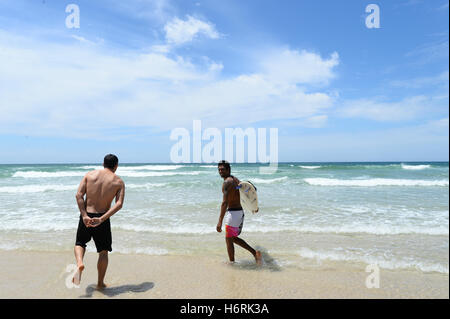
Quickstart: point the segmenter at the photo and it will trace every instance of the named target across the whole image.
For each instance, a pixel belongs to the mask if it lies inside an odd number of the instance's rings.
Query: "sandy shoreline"
[[[244,298],[292,299],[309,298],[449,298],[449,284],[448,275],[415,271],[391,271],[383,269],[380,272],[380,288],[368,289],[365,284],[368,273],[363,269],[357,270],[345,267],[316,270],[306,270],[290,267],[284,267],[276,270],[266,267],[258,269],[250,262],[234,266],[227,265],[224,260],[216,257],[125,255],[116,253],[109,256],[109,266],[105,281],[110,287],[103,292],[95,291],[97,253],[86,252],[85,260],[86,270],[83,274],[80,288],[67,288],[66,282],[70,274],[67,267],[74,263],[73,252],[40,252],[0,251],[0,298],[56,298],[60,299],[73,298],[139,298],[158,299],[173,298],[177,299]]]

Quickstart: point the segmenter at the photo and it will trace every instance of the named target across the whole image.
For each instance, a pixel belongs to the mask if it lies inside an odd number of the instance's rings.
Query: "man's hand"
[[[220,223],[218,223],[216,227],[217,232],[220,232],[218,233],[222,232],[222,231],[221,227],[222,229],[222,224]]]
[[[92,218],[91,221],[91,227],[96,227],[100,225],[102,222],[103,224],[103,219],[100,217],[94,217],[96,218]]]
[[[83,216],[83,223],[84,223],[86,227],[91,227],[92,220],[89,216],[85,216],[84,218]]]

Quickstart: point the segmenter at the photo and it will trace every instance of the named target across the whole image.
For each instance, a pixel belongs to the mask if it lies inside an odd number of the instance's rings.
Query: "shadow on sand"
[[[259,265],[255,264],[254,260],[248,260],[236,262],[233,266],[239,269],[252,270],[257,270],[266,269],[272,271],[279,271],[283,270],[281,268],[273,257],[271,257],[265,248],[257,246],[255,246],[255,249],[260,251],[262,256],[263,261],[262,266],[257,266]]]
[[[137,293],[142,293],[148,291],[154,287],[154,283],[150,282],[145,282],[138,285],[125,285],[114,287],[108,287],[102,290],[97,290],[95,285],[89,285],[86,289],[86,294],[79,298],[88,298],[92,297],[93,293],[96,291],[105,295],[109,297],[114,297],[121,294],[130,292]]]

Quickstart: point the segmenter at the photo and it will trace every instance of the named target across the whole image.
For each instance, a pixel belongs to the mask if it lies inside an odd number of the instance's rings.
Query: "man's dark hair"
[[[230,163],[229,162],[225,160],[221,160],[218,164],[218,168],[220,166],[226,167],[224,168],[228,170],[231,171]]]
[[[109,154],[104,157],[104,162],[103,164],[105,168],[114,169],[118,163],[118,157],[112,154]]]

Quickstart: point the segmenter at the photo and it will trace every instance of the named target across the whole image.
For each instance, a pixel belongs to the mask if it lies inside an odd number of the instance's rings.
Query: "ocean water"
[[[259,164],[232,164],[232,174],[242,180],[250,180],[258,189],[260,212],[256,214],[246,213],[242,237],[251,245],[263,250],[266,258],[277,267],[299,267],[303,269],[330,267],[341,262],[360,268],[374,263],[382,269],[433,272],[448,275],[449,263],[449,162],[422,162],[417,163],[282,163],[275,174],[259,174]],[[163,255],[210,255],[227,257],[223,235],[215,231],[220,209],[222,181],[214,164],[121,164],[116,172],[126,183],[125,202],[123,208],[111,218],[113,237],[113,253]],[[0,250],[63,251],[72,252],[79,215],[75,195],[80,180],[88,170],[103,168],[98,164],[72,164],[68,165],[0,165]],[[252,256],[237,246],[236,260],[250,261]],[[96,251],[92,240],[88,245],[88,251]]]

